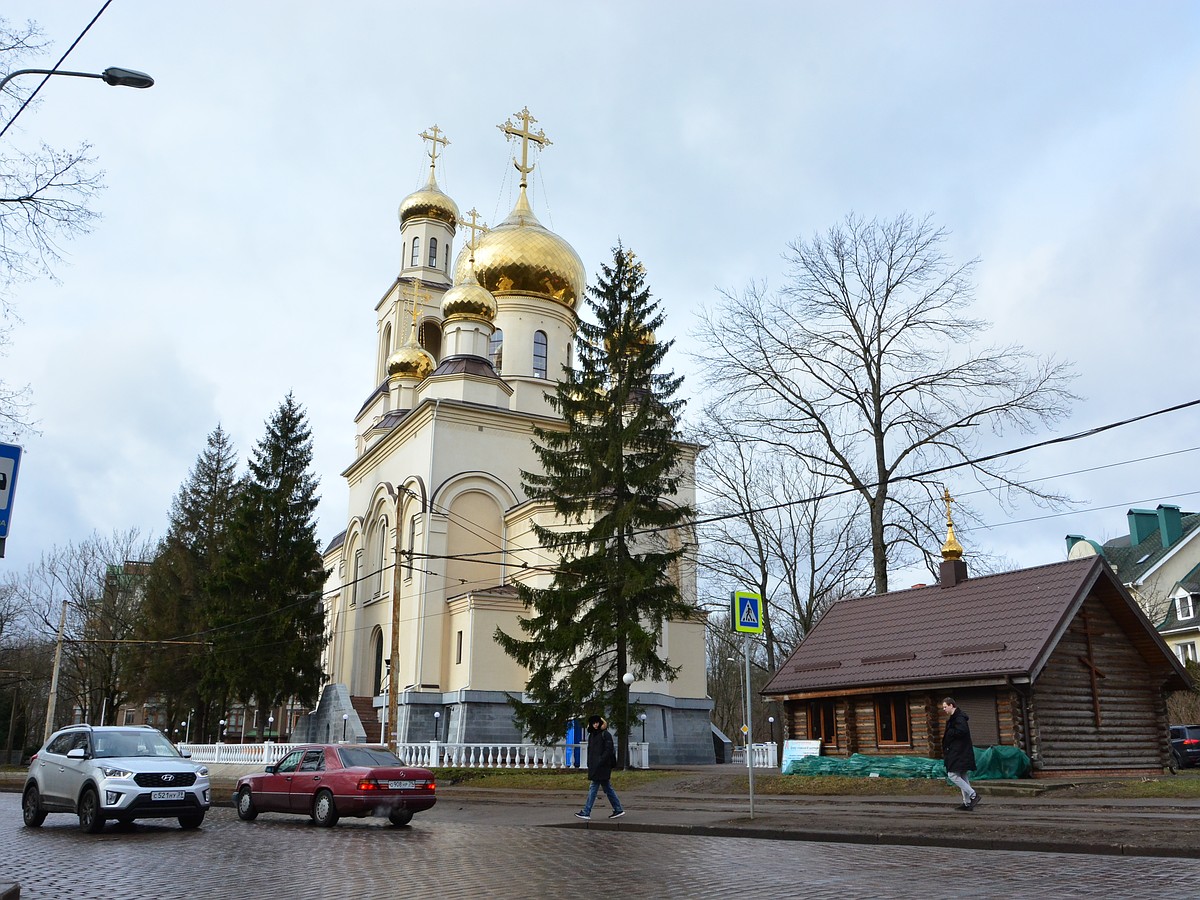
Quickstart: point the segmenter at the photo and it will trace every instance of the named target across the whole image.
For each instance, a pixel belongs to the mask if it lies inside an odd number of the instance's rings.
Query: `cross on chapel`
[[[508,136],[518,138],[521,142],[521,161],[513,160],[514,165],[521,174],[520,188],[527,188],[527,175],[533,171],[534,166],[529,163],[528,154],[530,142],[536,143],[541,149],[552,144],[541,129],[536,133],[531,131],[531,125],[537,122],[525,106],[520,112],[513,115],[522,123],[520,128],[513,124],[512,117],[498,127]]]
[[[1093,630],[1093,625],[1088,616],[1088,612],[1084,610],[1080,614],[1079,618],[1083,625],[1080,631],[1085,637],[1087,652],[1086,656],[1077,657],[1079,661],[1089,672],[1095,726],[1098,730],[1102,724],[1100,705],[1098,679],[1107,677],[1096,665],[1092,640],[1093,635],[1099,636],[1104,632]]]

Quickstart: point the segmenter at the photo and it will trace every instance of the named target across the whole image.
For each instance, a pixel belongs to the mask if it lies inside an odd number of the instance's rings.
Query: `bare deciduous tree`
[[[813,478],[795,457],[784,455],[729,426],[719,402],[707,408],[705,422],[695,439],[706,447],[698,461],[697,476],[704,501],[701,518],[699,565],[711,575],[712,595],[721,600],[730,590],[751,588],[763,595],[763,637],[766,665],[772,672],[803,638],[833,601],[860,592],[869,581],[869,543],[861,518],[854,515],[855,498],[797,503],[793,501],[823,495],[828,485]]]
[[[18,600],[25,612],[28,633],[41,642],[55,643],[63,604],[67,607],[55,724],[69,720],[71,708],[79,709],[84,721],[99,723],[102,712],[111,716],[126,698],[126,687],[133,679],[121,670],[128,657],[123,641],[134,638],[140,594],[136,568],[143,561],[149,559],[154,546],[134,528],[105,538],[95,535],[82,542],[52,549],[22,575],[9,576],[4,586]]]
[[[66,152],[36,141],[23,148],[21,131],[15,126],[7,135],[0,157],[0,356],[11,339],[11,330],[17,318],[11,302],[14,285],[41,277],[54,278],[54,266],[61,262],[62,243],[89,231],[98,214],[87,205],[102,187],[102,173],[95,168],[86,143]],[[17,25],[0,16],[0,78],[21,66],[24,60],[46,48],[35,22]],[[15,387],[0,381],[0,424],[5,432],[19,433],[29,427],[29,388]],[[9,82],[0,96],[0,124],[8,123],[31,88],[37,85],[36,78],[19,78]]]
[[[923,555],[930,566],[941,535],[927,524],[944,476],[929,471],[960,463],[1002,504],[1019,495],[1047,504],[1066,500],[1022,481],[1019,469],[1003,462],[976,462],[980,429],[1030,431],[1064,417],[1075,397],[1067,389],[1073,374],[1069,364],[1037,356],[1017,345],[985,346],[979,343],[989,324],[965,315],[973,299],[972,262],[956,266],[942,250],[947,233],[929,220],[902,215],[891,221],[867,220],[851,215],[824,234],[790,245],[790,282],[778,292],[756,284],[702,314],[697,336],[722,363],[713,367],[712,386],[723,393],[737,416],[730,425],[797,458],[818,478],[830,480],[866,503],[875,591],[888,590],[888,565],[905,565]]]

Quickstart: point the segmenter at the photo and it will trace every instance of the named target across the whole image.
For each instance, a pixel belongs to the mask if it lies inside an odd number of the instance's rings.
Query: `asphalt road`
[[[183,900],[187,898],[344,898],[369,896],[459,898],[552,898],[600,893],[627,898],[703,898],[803,896],[807,898],[1028,897],[1140,897],[1190,896],[1200,881],[1200,860],[1092,855],[786,841],[634,830],[636,812],[608,827],[580,824],[544,802],[521,818],[560,817],[565,828],[511,821],[520,804],[497,804],[460,797],[417,816],[410,827],[393,828],[381,819],[344,820],[333,829],[320,829],[302,817],[262,816],[254,823],[241,823],[229,807],[214,808],[199,831],[181,831],[173,821],[141,823],[126,829],[110,824],[101,835],[83,835],[70,815],[51,816],[39,830],[22,826],[17,793],[0,794],[0,879],[20,882],[22,900]]]

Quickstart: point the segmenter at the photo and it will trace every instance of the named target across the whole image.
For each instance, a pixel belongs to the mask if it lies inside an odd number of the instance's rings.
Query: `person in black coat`
[[[959,788],[962,794],[962,805],[956,808],[965,811],[973,810],[978,804],[980,795],[970,786],[968,772],[974,769],[975,764],[973,744],[968,723],[968,716],[958,708],[953,698],[947,697],[942,702],[942,708],[947,717],[942,743],[943,757],[949,781]]]
[[[587,735],[587,765],[590,788],[584,808],[575,814],[577,818],[587,820],[591,819],[591,811],[599,790],[603,789],[612,807],[609,818],[618,818],[626,814],[610,782],[612,770],[616,763],[616,756],[613,739],[607,728],[607,723],[600,715],[594,715],[589,720]]]

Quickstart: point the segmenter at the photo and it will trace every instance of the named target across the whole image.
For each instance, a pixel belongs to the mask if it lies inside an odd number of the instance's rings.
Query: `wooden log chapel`
[[[1085,774],[1161,774],[1170,759],[1166,693],[1191,686],[1188,674],[1102,557],[1093,557],[970,579],[953,528],[947,495],[947,536],[938,584],[842,601],[832,607],[769,681],[762,694],[783,701],[785,732],[789,738],[822,740],[825,755],[848,756],[853,753],[941,758],[942,698],[951,695],[967,714],[975,746],[1006,745],[1020,748],[1032,759],[1034,777]]]

